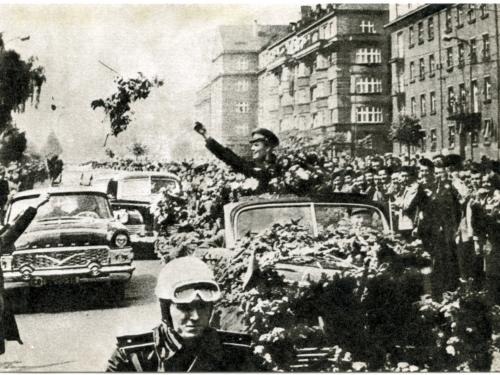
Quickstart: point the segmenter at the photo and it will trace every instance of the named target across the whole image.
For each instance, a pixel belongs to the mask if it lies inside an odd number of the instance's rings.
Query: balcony
[[[319,50],[324,43],[324,40],[317,40],[316,42],[312,43],[306,43],[304,47],[302,49],[295,53],[293,57],[296,59],[302,59]]]

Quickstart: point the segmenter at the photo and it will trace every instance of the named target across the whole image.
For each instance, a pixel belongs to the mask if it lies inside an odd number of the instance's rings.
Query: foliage
[[[146,145],[142,143],[138,142],[134,142],[129,148],[129,151],[134,155],[136,159],[147,154],[148,153],[148,149]]]
[[[45,156],[61,155],[63,151],[62,147],[54,131],[51,131],[48,136],[47,139],[46,143],[43,148],[42,154]]]
[[[20,161],[22,158],[27,146],[27,142],[25,132],[21,132],[16,128],[12,127],[8,127],[0,136],[0,163],[7,164],[14,161]]]
[[[106,148],[105,153],[110,159],[113,159],[115,156],[115,154],[113,150],[109,148]]]
[[[418,270],[429,263],[429,256],[422,251],[418,243],[408,244],[369,230],[329,231],[318,238],[311,238],[305,229],[293,224],[275,224],[272,228],[256,236],[244,238],[235,249],[233,257],[214,261],[208,251],[206,257],[213,260],[217,276],[225,294],[217,309],[217,316],[223,329],[243,330],[251,334],[257,353],[269,370],[294,371],[295,356],[299,348],[308,347],[327,348],[326,361],[314,364],[313,370],[430,371],[484,370],[490,367],[492,343],[489,310],[481,293],[464,284],[457,292],[445,294],[442,302],[433,301],[430,297],[421,298],[423,290],[422,276]],[[323,277],[310,277],[306,268],[302,269],[303,275],[285,271],[288,264],[322,267]]]
[[[400,115],[397,123],[394,123],[390,130],[392,139],[402,144],[406,145],[408,149],[408,153],[410,153],[410,146],[419,146],[424,138],[424,134],[420,125],[419,119],[406,115]]]
[[[0,53],[0,92],[0,131],[1,135],[0,144],[0,162],[5,164],[14,161],[20,161],[26,148],[26,138],[24,132],[20,132],[12,125],[12,111],[24,111],[26,102],[29,98],[36,108],[38,106],[41,88],[46,79],[43,67],[36,65],[36,59],[32,57],[26,61],[22,60],[19,54],[12,50],[5,51],[2,47]]]
[[[111,134],[116,136],[127,128],[132,120],[133,111],[131,111],[131,103],[141,99],[142,100],[146,99],[149,95],[153,87],[159,87],[163,85],[163,81],[155,77],[151,80],[145,77],[140,71],[136,78],[126,80],[120,77],[115,78],[117,86],[116,92],[106,98],[93,100],[91,106],[93,110],[102,106],[106,115],[110,119]]]

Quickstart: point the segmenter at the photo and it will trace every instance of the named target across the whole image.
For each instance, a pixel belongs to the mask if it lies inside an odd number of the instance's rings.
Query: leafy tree
[[[44,156],[55,155],[61,155],[63,151],[62,147],[54,131],[51,131],[47,138],[47,140],[42,152]]]
[[[140,157],[146,155],[148,152],[148,150],[147,146],[139,142],[135,142],[129,147],[129,151],[135,156],[136,160]]]
[[[400,115],[397,123],[394,123],[391,128],[391,138],[395,140],[401,144],[404,144],[407,148],[408,156],[411,157],[411,146],[420,146],[425,134],[422,131],[419,120],[413,117],[406,115]]]
[[[44,68],[40,66],[36,66],[36,58],[32,57],[25,62],[18,53],[12,50],[5,50],[1,32],[0,34],[0,135],[0,162],[4,163],[20,160],[26,148],[26,138],[24,133],[15,128],[12,122],[12,111],[23,112],[28,99],[37,108],[42,86],[46,79],[44,72]]]
[[[126,80],[120,77],[114,78],[117,85],[117,91],[105,99],[96,99],[91,102],[91,106],[93,110],[102,106],[107,117],[109,118],[111,127],[110,134],[116,137],[120,133],[126,129],[132,120],[133,111],[131,109],[131,103],[140,99],[144,100],[148,97],[153,87],[159,87],[163,85],[163,81],[155,77],[151,80],[146,78],[140,71],[137,77]]]

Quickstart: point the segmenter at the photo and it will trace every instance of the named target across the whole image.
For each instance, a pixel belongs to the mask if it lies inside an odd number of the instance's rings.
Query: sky
[[[115,74],[98,62],[103,62],[125,78],[129,78],[141,72],[150,77],[158,76],[166,82],[163,86],[152,91],[149,98],[133,105],[135,119],[128,129],[116,138],[110,137],[107,146],[120,154],[133,142],[138,141],[147,144],[152,154],[168,158],[172,146],[178,139],[193,136],[188,125],[194,121],[195,92],[209,79],[211,44],[216,26],[226,24],[251,24],[256,20],[261,24],[286,24],[299,18],[300,4],[259,5],[232,4],[155,4],[149,5],[127,4],[60,4],[48,5],[0,4],[0,27],[7,49],[14,49],[25,59],[36,55],[39,64],[44,67],[47,80],[42,89],[38,110],[28,106],[25,112],[14,116],[15,124],[26,133],[29,142],[39,151],[45,144],[49,133],[54,131],[62,146],[64,159],[73,162],[104,158],[104,141],[110,125],[101,108],[94,111],[89,107],[92,100],[106,97],[115,91]],[[23,42],[18,38],[30,36],[29,40]],[[51,104],[55,104],[56,110],[51,110]]]

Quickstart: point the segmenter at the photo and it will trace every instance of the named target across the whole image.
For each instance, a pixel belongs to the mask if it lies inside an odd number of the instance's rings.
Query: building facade
[[[498,124],[500,120],[498,87],[499,65],[499,25],[497,4],[436,4],[422,5],[401,14],[395,11],[390,12],[395,16],[386,26],[391,35],[391,67],[392,85],[391,92],[394,117],[409,116],[419,119],[424,136],[421,145],[416,151],[428,156],[443,153],[454,153],[478,160],[483,154],[494,159],[498,159]],[[395,151],[401,151],[401,146],[395,145]]]
[[[391,122],[389,72],[388,68],[389,54],[389,38],[384,26],[389,21],[389,6],[381,4],[329,4],[325,6],[317,5],[314,9],[308,6],[301,7],[301,20],[289,24],[289,33],[262,51],[259,56],[259,118],[259,126],[266,127],[284,136],[291,133],[298,133],[324,138],[340,136],[337,146],[354,148],[359,152],[363,147],[383,152],[388,146],[387,129]]]
[[[216,31],[213,49],[213,57],[211,63],[212,70],[209,82],[197,94],[197,100],[195,104],[195,110],[197,118],[204,123],[212,134],[225,145],[231,147],[236,153],[245,154],[248,150],[248,142],[251,131],[257,127],[258,89],[258,62],[259,52],[271,41],[282,36],[287,30],[287,26],[273,25],[260,25],[256,24],[250,25],[219,26]]]

